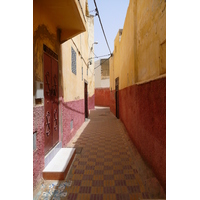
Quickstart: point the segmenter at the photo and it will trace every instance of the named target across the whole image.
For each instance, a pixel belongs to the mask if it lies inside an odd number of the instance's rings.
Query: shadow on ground
[[[41,184],[34,199],[89,199],[93,200],[108,199],[122,199],[126,200],[139,199],[165,199],[166,197],[165,193],[154,174],[148,166],[143,160],[128,135],[125,128],[119,119],[118,119],[110,112],[109,108],[98,109],[98,108],[90,112],[89,120],[85,122],[72,139],[66,146],[76,148],[76,155],[67,175],[64,181],[45,181]]]

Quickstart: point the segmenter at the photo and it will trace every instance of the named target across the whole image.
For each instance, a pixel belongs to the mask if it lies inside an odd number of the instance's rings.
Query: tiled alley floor
[[[152,172],[146,165],[130,140],[122,123],[110,112],[109,108],[104,108],[91,111],[89,120],[83,124],[82,128],[77,133],[67,146],[77,148],[77,153],[65,181],[45,181],[37,187],[39,188],[35,194],[34,199],[64,199],[73,200],[77,199],[84,200],[124,200],[155,199],[166,199],[165,194],[162,188]]]

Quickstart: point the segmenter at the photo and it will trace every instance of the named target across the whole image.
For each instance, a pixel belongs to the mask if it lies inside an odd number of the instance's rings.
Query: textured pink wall
[[[95,105],[95,93],[94,95],[88,98],[88,106],[89,110],[94,109]]]
[[[63,98],[60,98],[60,104],[62,111],[62,122],[60,125],[62,124],[63,128],[63,133],[62,146],[65,147],[66,145],[71,139],[75,134],[76,132],[81,126],[85,120],[84,105],[84,99],[70,102],[63,102]],[[36,136],[37,144],[37,148],[33,153],[33,186],[34,188],[41,179],[42,177],[42,172],[44,169],[45,164],[44,163],[44,156],[45,158],[44,149],[45,140],[44,135],[44,106],[39,106],[37,107],[33,107],[33,132],[37,131],[37,138]],[[88,102],[89,106],[89,109],[94,109],[94,94],[93,96],[89,98]],[[70,127],[70,123],[73,118],[73,128],[71,131]],[[59,135],[59,141],[61,141],[61,132]],[[59,131],[61,131],[61,126],[60,128],[59,126]]]
[[[134,85],[126,88],[119,91],[119,115],[121,120],[124,124],[130,136],[137,148],[140,153],[143,157],[149,164],[166,191],[166,77],[161,79],[155,80],[150,82],[139,85]]]
[[[62,102],[62,107],[63,131],[63,135],[62,146],[65,147],[66,145],[71,139],[75,134],[85,120],[84,107],[84,101],[83,99],[81,100],[74,101],[68,102]],[[70,124],[71,120],[73,120],[73,128],[71,131]]]
[[[110,89],[108,88],[98,88],[96,89],[95,90],[95,105],[98,106],[102,106],[109,107],[110,105]]]
[[[37,148],[33,153],[33,186],[35,189],[35,187],[42,177],[42,172],[44,168],[44,143],[45,145],[44,138],[44,106],[39,106],[37,107],[33,107],[33,132],[37,131],[36,142]]]

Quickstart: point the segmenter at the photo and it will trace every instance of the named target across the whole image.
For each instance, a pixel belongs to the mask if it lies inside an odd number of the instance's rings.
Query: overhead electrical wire
[[[96,58],[108,56],[110,55],[111,56],[106,59],[101,63],[101,64],[94,68],[95,69],[99,67],[100,66],[109,59],[109,58],[112,57],[113,54],[111,52],[106,36],[101,20],[99,13],[99,11],[97,7],[96,1],[94,0],[93,0],[96,8],[95,7],[96,15],[98,15],[99,20],[102,30],[102,31],[104,35],[105,40],[107,44],[110,54],[101,56],[97,56],[92,49],[93,54],[97,57],[93,57]],[[81,53],[73,40],[74,39],[71,39],[76,48],[78,52],[81,56],[81,60],[82,58],[85,64],[89,69],[91,72],[93,74],[91,70],[90,69],[90,68],[87,64]],[[78,1],[80,5],[80,0],[78,0]],[[89,58],[92,59],[94,58]],[[83,10],[82,11],[83,13]]]
[[[87,67],[87,64],[85,60],[82,55],[77,46],[73,40],[74,39],[71,39],[77,50],[81,57],[81,60],[82,58],[84,62]]]
[[[88,58],[91,59],[98,58],[108,56],[110,56],[110,54],[106,54],[108,55],[97,56],[95,55],[96,56],[92,58]]]
[[[96,11],[96,9],[89,11],[89,13]]]
[[[81,58],[84,62],[87,67],[93,75],[94,75],[94,74],[89,67],[86,62],[82,55],[77,46],[73,40],[74,39],[71,39],[77,50],[78,54],[80,54]]]
[[[95,69],[99,67],[105,62],[110,59],[111,56],[106,59],[101,63],[99,63],[101,64],[97,66],[93,69]]]
[[[92,51],[95,56],[95,58],[99,58],[98,57],[94,52],[93,49]]]
[[[96,1],[94,0],[93,0],[96,8],[96,10],[99,20],[103,33],[108,47],[110,54],[111,55],[112,55],[108,42],[106,37],[105,32],[103,28],[103,27],[99,13],[99,11],[97,7]]]

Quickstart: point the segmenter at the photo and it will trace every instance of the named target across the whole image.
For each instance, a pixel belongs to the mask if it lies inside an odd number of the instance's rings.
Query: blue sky
[[[129,0],[96,0],[97,7],[99,11],[99,13],[101,20],[107,39],[111,52],[112,53],[114,49],[114,40],[117,34],[118,30],[123,28],[124,23],[128,6],[129,4]],[[110,53],[102,31],[98,16],[97,15],[94,19],[94,41],[99,41],[97,42],[99,43],[94,45],[94,51],[97,56],[107,55]],[[93,0],[88,0],[89,10],[90,11],[94,10],[95,9],[95,5]],[[95,12],[90,12],[90,14],[95,15]],[[96,60],[100,59],[105,57],[103,57],[95,59]],[[105,56],[106,59],[109,56]]]

